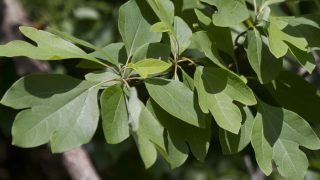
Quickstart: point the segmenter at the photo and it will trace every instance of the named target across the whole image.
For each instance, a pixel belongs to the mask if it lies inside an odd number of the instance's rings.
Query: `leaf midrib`
[[[60,107],[56,110],[52,112],[46,117],[43,119],[38,123],[28,130],[24,132],[27,133],[28,133],[40,125],[44,122],[47,122],[49,118],[51,118],[53,116],[62,109],[66,106],[72,102],[77,98],[81,96],[81,95],[87,91],[88,91],[93,87],[86,89],[84,90],[86,91],[82,91],[79,95],[77,95],[74,97],[70,99],[70,101],[65,104],[64,105]],[[51,134],[50,136],[52,136],[52,134],[55,130],[51,130],[53,131],[49,134]],[[33,109],[32,107],[31,111]]]

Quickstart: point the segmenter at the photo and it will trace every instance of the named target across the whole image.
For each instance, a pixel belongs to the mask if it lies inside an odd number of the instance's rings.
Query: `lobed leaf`
[[[245,84],[240,78],[229,72],[225,70],[219,68],[203,67],[198,67],[195,74],[195,86],[197,90],[199,99],[199,105],[205,114],[210,111],[217,123],[220,127],[229,131],[235,134],[237,134],[241,126],[241,113],[239,109],[233,102],[235,100],[247,105],[252,105],[256,104],[255,98],[251,89],[245,85]]]
[[[229,27],[235,25],[237,25],[249,18],[249,12],[247,8],[244,0],[199,0],[201,1],[209,4],[215,6],[218,10],[217,12],[213,14],[212,19],[213,23],[218,26],[225,27]]]
[[[98,84],[93,82],[83,81],[63,75],[37,74],[24,77],[17,81],[7,92],[0,102],[3,104],[18,109],[27,109],[22,111],[17,115],[12,128],[12,133],[13,137],[12,144],[21,147],[35,147],[46,143],[50,141],[52,152],[63,152],[81,145],[90,141],[96,129],[99,118],[99,109],[97,101],[97,95],[99,88]],[[47,87],[42,85],[47,83]]]
[[[297,35],[295,36],[288,34],[283,31],[284,29],[287,25],[287,23],[283,23],[283,21],[279,21],[273,18],[270,18],[270,23],[268,29],[269,48],[273,55],[277,58],[283,57],[287,52],[288,51],[288,47],[287,43],[289,43],[301,50],[303,51],[307,51],[308,44],[305,38],[298,35],[300,33],[293,29],[289,27],[291,31],[295,31],[297,32],[292,32]]]
[[[164,127],[168,133],[167,137],[167,151],[169,162],[172,168],[176,168],[185,162],[188,156],[189,152],[189,148],[194,156],[200,161],[204,161],[210,145],[211,129],[210,125],[210,121],[205,122],[207,123],[206,128],[199,128],[191,125],[187,123],[181,121],[175,117],[171,115],[163,109],[153,100],[149,100],[147,103],[147,107],[150,111],[154,113],[155,116]]]
[[[98,60],[85,52],[78,47],[71,43],[63,39],[62,39],[55,35],[45,31],[34,29],[36,28],[20,26],[20,32],[33,41],[38,45],[36,46],[24,41],[19,40],[15,40],[8,43],[4,45],[0,45],[0,56],[8,57],[23,56],[38,60],[57,60],[66,59],[79,58],[97,62]]]
[[[305,154],[299,149],[299,145],[309,149],[314,150],[320,149],[320,141],[318,137],[306,121],[294,112],[281,108],[270,106],[259,100],[259,107],[257,115],[255,119],[254,125],[251,137],[251,142],[255,151],[257,161],[262,171],[266,173],[267,175],[271,173],[272,169],[272,165],[271,161],[274,160],[277,166],[279,173],[283,176],[292,179],[303,179],[308,167],[308,160]]]

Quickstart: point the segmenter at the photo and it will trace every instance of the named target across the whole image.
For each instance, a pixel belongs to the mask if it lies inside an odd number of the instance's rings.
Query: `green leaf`
[[[133,136],[135,140],[139,150],[141,156],[146,168],[151,167],[155,162],[157,158],[157,153],[156,149],[160,149],[160,152],[165,153],[166,151],[163,135],[164,128],[161,125],[153,115],[144,105],[138,98],[136,90],[133,87],[130,91],[130,98],[128,108],[130,116],[130,122],[133,132]]]
[[[265,86],[267,89],[280,105],[285,108],[289,110],[293,111],[297,113],[301,116],[308,121],[316,123],[319,121],[319,117],[320,97],[317,93],[317,88],[311,84],[307,82],[304,78],[290,72],[283,71],[277,79],[271,83]]]
[[[184,22],[184,20],[177,16],[174,19],[174,26],[173,35],[170,36],[171,46],[173,52],[177,52],[180,55],[188,48],[191,42],[190,41],[191,35],[192,37],[192,32],[188,25]]]
[[[217,49],[223,52],[228,54],[231,58],[235,59],[234,48],[231,32],[230,28],[226,27],[221,27],[213,25],[213,24],[210,17],[209,17],[201,11],[196,9],[195,8],[195,13],[200,23],[200,26],[206,31],[209,36],[212,43],[213,44],[214,44]],[[214,35],[216,34],[219,34],[219,36]]]
[[[125,49],[124,43],[114,43],[110,44],[98,51],[96,51],[90,54],[96,58],[98,58],[109,62],[117,66],[120,63],[124,64],[125,63],[127,59],[127,55]],[[108,56],[105,55],[107,52]]]
[[[145,18],[142,14],[141,10],[136,1],[137,0],[131,0],[126,3],[120,7],[119,12],[119,30],[126,48],[128,57],[131,57],[139,47],[145,44],[154,42],[158,42],[161,40],[162,34],[153,32],[150,31],[151,25]]]
[[[133,69],[139,73],[141,77],[146,78],[150,75],[158,74],[165,71],[169,69],[172,65],[168,63],[161,60],[155,59],[144,59],[146,60],[138,61],[138,62],[134,64],[132,63],[128,64],[128,67]]]
[[[198,100],[199,106],[202,111],[202,112],[206,113],[206,114],[210,112],[209,109],[207,102],[208,101],[207,96],[208,96],[205,88],[203,83],[202,74],[202,69],[198,67],[195,72],[194,77],[194,86],[198,95]]]
[[[261,116],[258,120],[257,116],[254,121],[254,123],[251,136],[251,143],[255,153],[255,157],[258,164],[260,168],[266,175],[270,175],[271,174],[273,169],[272,166],[272,153],[273,149],[269,143],[265,138],[265,133],[266,135],[269,131],[270,130],[263,127],[263,121],[262,123]]]
[[[300,36],[302,35],[296,30],[292,28],[282,21],[279,21],[273,18],[270,18],[270,23],[268,29],[269,48],[273,55],[277,58],[283,57],[287,52],[288,51],[288,47],[287,43],[289,43],[294,46],[303,51],[307,51],[308,44],[305,38]],[[287,33],[283,31],[286,30],[287,28],[287,31],[290,31],[290,34],[287,34]]]
[[[204,67],[202,73],[203,71],[202,77],[205,82],[205,87],[207,91],[211,88],[215,91],[208,91],[212,93],[217,93],[221,91],[229,96],[234,100],[242,103],[246,105],[255,105],[257,102],[253,93],[251,89],[244,83],[240,77],[226,70],[218,68],[208,67]]]
[[[199,7],[200,5],[200,1],[198,0],[183,0],[182,10],[194,9]]]
[[[70,41],[76,44],[81,45],[85,47],[87,47],[94,50],[100,54],[102,54],[103,55],[99,55],[101,56],[96,58],[105,57],[101,59],[103,59],[108,58],[106,59],[112,60],[112,58],[111,53],[110,55],[108,51],[105,51],[88,42],[77,38],[69,34],[52,28],[48,28],[48,30],[62,38]],[[111,52],[112,54],[112,51]]]
[[[165,23],[169,28],[173,24],[174,16],[174,12],[175,12],[173,3],[169,0],[147,0],[148,3],[156,14],[161,21]]]
[[[212,24],[212,19],[209,17],[204,13],[198,9],[194,9],[196,15],[200,23],[201,23],[205,26],[210,26],[208,25]]]
[[[320,32],[320,27],[319,29],[320,21],[319,15],[315,14],[310,14],[302,17],[295,17],[292,23],[292,20],[288,20],[289,25],[293,26],[294,29],[299,31],[307,40],[308,43],[310,47],[316,47],[316,49],[319,49],[320,47],[320,39],[318,38],[314,38],[314,34],[319,34]],[[296,20],[296,19],[300,19],[301,20]],[[298,21],[298,23],[296,22],[294,21]]]
[[[104,134],[107,142],[111,144],[115,144],[119,143],[123,141],[129,137],[129,124],[128,113],[126,105],[126,101],[124,93],[120,85],[115,85],[105,89],[100,98],[101,110]]]
[[[136,63],[137,62],[146,59],[156,59],[165,60],[165,61],[169,59],[171,53],[170,46],[160,43],[149,43],[151,44],[146,44],[140,47],[133,56],[131,60],[132,63]]]
[[[294,112],[281,108],[270,106],[259,100],[259,106],[257,115],[255,119],[252,135],[252,142],[256,155],[259,166],[266,174],[270,174],[272,170],[272,165],[271,160],[273,159],[277,166],[279,173],[283,176],[292,179],[303,179],[306,173],[308,166],[308,160],[305,154],[299,149],[299,145],[309,149],[314,150],[320,149],[320,141],[318,137],[306,121]],[[269,156],[272,155],[272,158]]]
[[[55,34],[60,37],[64,39],[68,40],[75,43],[76,44],[81,45],[85,47],[87,47],[91,49],[96,50],[99,48],[94,45],[88,42],[77,38],[65,32],[60,31],[56,29],[50,28],[49,26],[48,30],[54,34]]]
[[[298,48],[290,44],[288,44],[288,46],[291,52],[296,58],[299,62],[304,68],[306,70],[311,74],[316,67],[316,62],[314,58],[314,57],[311,52],[308,52],[301,50]]]
[[[207,123],[206,128],[199,128],[183,122],[168,113],[163,109],[153,100],[149,100],[147,104],[148,109],[155,114],[155,116],[165,128],[168,133],[168,150],[169,162],[172,168],[175,168],[179,166],[187,159],[189,152],[189,148],[194,156],[200,161],[204,161],[210,145],[211,131],[209,118],[206,123]]]
[[[112,72],[108,71],[94,71],[94,72],[86,74],[85,77],[86,80],[94,82],[106,82],[105,85],[107,84],[109,85],[117,82],[114,81],[117,80],[121,78],[120,76]]]
[[[277,77],[282,69],[282,61],[278,59],[277,59],[270,53],[268,48],[262,41],[261,36],[258,30],[256,29],[252,29],[254,30],[249,30],[247,33],[247,37],[248,45],[246,49],[246,50],[248,57],[249,62],[251,66],[256,73],[261,83],[268,83]]]
[[[154,78],[150,79],[145,80],[147,89],[152,99],[156,101],[162,108],[172,115],[176,117],[185,122],[198,127],[204,127],[205,123],[203,117],[203,115],[197,107],[196,109],[193,92],[181,82],[173,80],[167,80],[159,78]]]
[[[201,31],[194,33],[191,38],[192,48],[199,50],[199,51],[204,53],[206,57],[207,57],[213,62],[220,67],[224,67],[224,63],[221,58],[219,54],[217,49],[210,39],[210,38],[206,32],[204,31]]]
[[[249,12],[247,8],[244,0],[201,0],[201,1],[209,4],[215,6],[218,10],[217,12],[213,14],[212,19],[214,24],[218,26],[227,27],[234,26],[232,25],[237,25],[249,18]]]
[[[220,127],[229,131],[235,134],[237,134],[241,126],[241,113],[239,109],[233,102],[235,100],[247,105],[252,105],[257,104],[253,93],[251,89],[245,85],[245,84],[240,78],[229,72],[225,70],[218,68],[204,67],[198,67],[195,74],[195,86],[197,90],[199,99],[199,105],[205,114],[209,110],[215,119],[217,123]]]
[[[127,107],[129,115],[129,124],[131,128],[132,131],[136,131],[140,128],[139,127],[140,116],[142,109],[141,103],[138,97],[138,93],[135,87],[131,87],[129,90],[129,97],[127,101]]]
[[[97,62],[98,60],[93,57],[82,50],[73,44],[67,41],[62,39],[57,36],[45,31],[35,29],[35,28],[23,26],[19,28],[22,34],[23,34],[37,44],[37,47],[27,42],[19,40],[15,40],[8,43],[4,45],[0,45],[0,56],[8,57],[21,56],[25,56],[33,59],[42,60],[58,60],[65,59],[80,58],[88,60]]]
[[[182,74],[183,82],[189,89],[193,91],[194,89],[194,79],[188,75],[185,71],[182,70]]]
[[[167,23],[161,22],[157,22],[157,23],[152,25],[150,31],[153,32],[169,32],[171,31],[171,27],[166,24]]]
[[[310,27],[310,26],[320,29],[320,27],[318,23],[312,20],[307,18],[308,17],[303,17],[287,16],[283,16],[279,17],[275,17],[273,18],[279,21],[283,21],[287,23],[292,26],[297,27],[297,26],[306,25]]]
[[[18,109],[25,109],[18,114],[14,122],[12,129],[12,133],[13,137],[12,144],[21,147],[35,147],[46,143],[50,141],[52,152],[63,152],[81,145],[90,141],[93,135],[96,130],[99,117],[99,109],[97,100],[98,84],[93,82],[83,81],[68,76],[62,75],[38,74],[24,77],[17,81],[7,92],[1,101],[2,104]]]
[[[298,144],[294,142],[285,140],[280,140],[282,141],[277,141],[273,148],[273,157],[276,165],[279,172],[282,176],[287,177],[291,179],[304,179],[304,177],[307,172],[308,164],[309,166],[308,160],[305,153],[299,149],[299,144]]]
[[[222,147],[222,150],[224,154],[233,154],[237,153],[241,151],[250,143],[251,139],[251,133],[253,125],[254,119],[254,117],[248,107],[244,107],[239,109],[241,109],[241,110],[243,121],[239,134],[233,134],[228,132],[228,131],[221,129],[219,129],[219,135],[220,143]]]

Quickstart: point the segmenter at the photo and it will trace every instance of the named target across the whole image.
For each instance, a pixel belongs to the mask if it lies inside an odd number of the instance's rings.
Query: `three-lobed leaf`
[[[259,105],[258,112],[255,118],[251,138],[251,142],[253,146],[258,164],[262,171],[268,175],[272,172],[272,159],[276,163],[279,173],[283,176],[292,179],[303,179],[308,167],[308,160],[305,154],[299,149],[299,145],[309,149],[314,150],[320,149],[320,140],[308,123],[302,118],[294,112],[281,108],[271,106],[259,100]]]
[[[33,41],[38,45],[36,46],[25,41],[17,40],[12,41],[4,45],[0,45],[0,56],[9,57],[21,56],[25,56],[33,59],[42,60],[57,60],[66,59],[79,58],[97,62],[98,60],[85,52],[78,47],[71,43],[55,35],[45,31],[34,29],[36,28],[20,26],[19,30],[20,28],[21,33]]]
[[[90,141],[93,135],[96,130],[99,118],[99,109],[97,99],[97,95],[99,87],[97,82],[91,82],[78,80],[65,75],[36,74],[27,76],[17,81],[7,92],[0,102],[3,104],[18,109],[25,109],[18,114],[15,120],[12,128],[13,144],[22,147],[35,147],[46,143],[50,141],[52,152],[63,152],[81,145]],[[47,87],[42,85],[47,83]]]
[[[295,29],[294,29],[290,26],[288,26],[288,23],[281,21],[275,18],[270,18],[270,23],[268,27],[268,34],[269,46],[270,50],[275,57],[278,58],[282,57],[287,54],[287,52],[289,48],[288,44],[290,44],[294,46],[302,51],[307,51],[308,43],[304,37]]]
[[[217,123],[220,127],[229,131],[235,134],[240,130],[242,118],[241,117],[241,113],[239,109],[233,102],[234,100],[242,103],[248,105],[252,105],[256,104],[256,100],[252,91],[240,78],[233,74],[223,69],[218,68],[204,67],[198,67],[195,74],[195,86],[197,90],[199,99],[199,105],[205,114],[210,111]]]
[[[225,27],[229,27],[235,25],[237,25],[249,18],[249,12],[247,8],[244,0],[201,0],[201,1],[209,4],[215,6],[218,10],[217,12],[213,14],[212,19],[213,23],[218,26]]]

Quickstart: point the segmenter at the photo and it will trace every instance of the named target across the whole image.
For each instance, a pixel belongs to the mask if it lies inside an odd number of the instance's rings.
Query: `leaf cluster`
[[[319,16],[273,16],[270,6],[281,1],[210,0],[186,1],[181,8],[171,0],[130,0],[119,8],[118,28],[123,41],[101,48],[57,30],[43,31],[28,27],[20,27],[20,31],[34,43],[17,40],[0,46],[0,55],[5,57],[24,56],[39,60],[81,59],[95,64],[99,69],[86,75],[84,81],[66,75],[52,74],[34,74],[21,78],[10,88],[1,100],[2,104],[22,111],[17,115],[12,128],[13,144],[22,147],[33,147],[50,142],[52,152],[63,152],[89,142],[97,129],[100,113],[106,142],[110,144],[120,143],[131,136],[135,141],[144,164],[148,168],[156,162],[158,152],[173,169],[183,164],[191,152],[197,160],[204,161],[212,141],[219,140],[224,154],[238,153],[250,144],[254,150],[258,165],[266,175],[271,175],[273,162],[282,176],[292,179],[303,179],[308,167],[308,160],[306,155],[299,147],[315,150],[320,149],[320,140],[308,122],[317,122],[320,98],[314,87],[295,74],[284,71],[283,62],[287,56],[293,56],[307,72],[311,73],[317,66],[312,52],[320,48],[320,42],[310,39],[310,32],[320,33]],[[181,11],[192,10],[192,19],[177,15]],[[219,129],[219,138],[212,137],[212,129]],[[83,51],[76,44],[89,48],[91,52]],[[234,33],[239,27],[245,28],[244,32]],[[244,61],[250,66],[243,71]],[[147,91],[146,99],[140,96]]]

